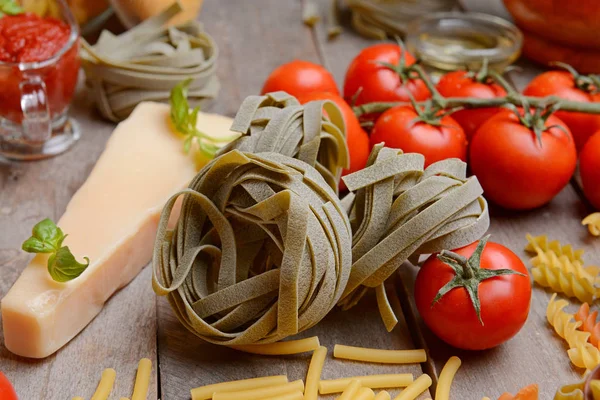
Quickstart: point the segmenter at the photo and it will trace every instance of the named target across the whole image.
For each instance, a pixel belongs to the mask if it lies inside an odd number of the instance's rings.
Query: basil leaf
[[[51,245],[40,240],[34,237],[31,237],[24,242],[23,241],[22,248],[23,250],[30,253],[51,253],[55,251],[55,248]]]
[[[15,0],[4,0],[2,1],[0,0],[0,17],[4,16],[5,14],[10,15],[16,15],[24,12],[23,8],[18,5],[18,4],[13,1]]]
[[[65,236],[60,228],[56,226],[52,220],[46,218],[35,225],[32,230],[32,236],[22,244],[22,249],[27,252],[34,253],[49,253],[58,250],[61,246]]]
[[[89,259],[85,256],[86,264],[79,263],[71,252],[68,246],[63,246],[55,253],[51,255],[48,261],[48,271],[53,279],[58,282],[66,282],[74,279],[80,276],[86,269],[89,265]]]

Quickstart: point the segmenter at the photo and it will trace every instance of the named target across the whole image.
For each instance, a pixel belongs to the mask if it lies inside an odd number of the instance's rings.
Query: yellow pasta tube
[[[455,375],[459,368],[461,364],[461,359],[453,355],[447,362],[444,366],[440,374],[436,390],[435,400],[449,400],[450,394],[451,385]]]
[[[375,395],[372,389],[364,387],[361,387],[357,393],[353,400],[374,400],[375,396]]]
[[[304,397],[302,391],[296,391],[289,393],[285,394],[267,398],[261,400],[302,400]]]
[[[589,231],[591,235],[596,236],[600,236],[600,212],[595,212],[597,213],[592,213],[582,220],[582,225],[587,225]]]
[[[342,345],[336,344],[334,348],[334,357],[343,359],[367,362],[391,364],[408,364],[425,362],[427,358],[425,350],[421,349],[413,350],[389,350],[375,349]]]
[[[394,400],[413,400],[422,393],[429,388],[432,384],[432,380],[430,376],[426,374],[423,374],[401,392]]]
[[[405,387],[413,382],[413,374],[383,374],[381,375],[360,376],[328,380],[321,380],[319,384],[319,393],[322,394],[341,393],[350,385],[353,380],[360,380],[362,386],[373,389],[388,388]]]
[[[288,382],[287,376],[283,375],[271,376],[256,378],[234,381],[218,383],[195,388],[191,390],[191,396],[192,400],[207,400],[212,398],[213,394],[217,392],[221,393],[230,392],[234,392],[271,386],[284,384]]]
[[[350,384],[346,387],[341,396],[338,397],[337,400],[353,400],[355,395],[356,395],[361,387],[361,383],[360,380],[355,379],[353,380],[352,380]]]
[[[327,348],[322,346],[315,350],[313,354],[310,362],[306,380],[304,396],[305,400],[318,400],[318,387],[322,371],[327,353]]]
[[[121,400],[130,400],[130,399],[122,397],[122,398],[119,399]]]
[[[71,399],[73,400],[84,400],[83,397],[75,397],[73,398]]]
[[[391,400],[391,396],[390,395],[387,391],[383,390],[385,391],[381,391],[375,396],[374,400]]]
[[[488,397],[483,397],[482,400],[492,400]]]
[[[151,373],[152,365],[151,361],[147,358],[143,358],[139,361],[133,393],[131,400],[146,400],[149,386]]]
[[[231,392],[217,392],[212,395],[212,400],[262,400],[269,397],[275,397],[297,391],[304,392],[304,385],[301,379],[292,382],[284,384],[273,386],[259,388],[239,391]]]
[[[268,355],[288,355],[314,351],[320,347],[320,343],[318,337],[314,336],[309,338],[268,344],[262,344],[240,345],[230,346],[231,348],[253,354]]]
[[[103,371],[101,379],[99,384],[94,394],[90,400],[107,400],[112,390],[116,377],[116,372],[113,368],[108,368]]]

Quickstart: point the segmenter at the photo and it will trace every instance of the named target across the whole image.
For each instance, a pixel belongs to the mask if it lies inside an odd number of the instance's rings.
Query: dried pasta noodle
[[[275,386],[271,386],[232,392],[217,392],[212,395],[212,400],[264,400],[265,398],[281,396],[287,394],[294,393],[298,391],[302,392],[304,389],[304,384],[300,379],[292,382]]]
[[[216,158],[204,167],[186,189],[173,196],[166,204],[159,223],[153,258],[153,288],[157,294],[167,296],[179,320],[192,332],[208,342],[224,345],[241,345],[272,343],[312,327],[322,319],[338,301],[349,277],[351,264],[351,227],[337,195],[314,168],[302,161],[274,153],[251,154],[233,150]],[[183,195],[180,216],[174,229],[168,230],[169,219],[176,200]]]
[[[585,400],[584,394],[584,390],[586,379],[584,379],[579,382],[562,386],[557,391],[554,397],[554,400]]]
[[[373,400],[375,396],[375,395],[372,389],[364,387],[361,387],[354,398],[351,400]]]
[[[424,349],[408,350],[386,350],[348,346],[336,344],[334,348],[334,357],[343,359],[367,362],[391,364],[408,364],[425,362],[427,358],[426,353]]]
[[[146,400],[150,381],[151,371],[152,362],[147,358],[143,358],[139,361],[134,388],[131,400]]]
[[[354,377],[342,378],[331,380],[321,380],[319,383],[319,393],[323,395],[327,394],[343,392],[354,380],[360,381],[361,385],[373,389],[404,387],[410,385],[413,381],[413,374],[383,374],[381,375],[355,376]]]
[[[574,317],[576,321],[581,322],[580,330],[590,333],[589,342],[594,346],[598,347],[600,343],[600,322],[597,322],[598,311],[594,311],[590,313],[590,307],[588,303],[583,303],[575,314]]]
[[[106,400],[108,399],[113,388],[116,377],[116,372],[113,368],[108,368],[103,371],[101,379],[96,390],[91,399],[92,400]]]
[[[596,212],[589,215],[582,220],[582,225],[587,225],[589,231],[591,235],[596,236],[600,236],[600,212]]]
[[[590,381],[590,388],[592,392],[594,400],[600,400],[600,380],[595,379]]]
[[[394,400],[413,400],[415,399],[432,385],[432,380],[430,376],[426,374],[423,374],[401,392]]]
[[[242,345],[236,346],[234,345],[229,347],[239,350],[250,353],[264,355],[286,355],[297,354],[317,350],[321,345],[317,336],[308,338],[275,343]]]
[[[391,400],[391,398],[390,394],[386,391],[381,391],[376,395],[374,400]]]
[[[332,101],[316,101],[301,105],[296,98],[284,92],[274,92],[261,96],[249,96],[242,102],[230,131],[242,133],[241,137],[222,148],[218,154],[224,154],[233,149],[251,153],[274,152],[301,160],[316,168],[336,194],[342,169],[349,167],[349,157],[345,137],[345,126],[342,114]],[[325,118],[324,109],[329,117]]]
[[[318,400],[318,388],[321,375],[324,365],[325,360],[327,353],[327,348],[322,346],[314,352],[310,362],[307,374],[305,387],[304,398],[306,400]]]
[[[219,84],[216,74],[217,47],[212,37],[205,33],[199,22],[193,21],[174,27],[165,27],[165,22],[182,10],[180,3],[176,2],[160,14],[117,36],[107,31],[102,32],[97,43],[92,46],[83,39],[81,56],[83,68],[86,74],[86,84],[90,89],[98,109],[103,116],[112,121],[119,121],[126,118],[137,104],[143,101],[168,102],[171,89],[181,81],[191,78],[188,94],[189,101],[194,104],[216,96],[219,90]]]
[[[450,395],[451,385],[457,372],[461,365],[461,359],[453,355],[446,363],[442,369],[438,381],[435,396],[435,400],[450,400]]]
[[[352,259],[353,263],[349,280],[339,304],[346,310],[356,304],[369,288],[378,288],[377,295],[378,306],[387,329],[391,331],[397,322],[383,286],[385,281],[407,260],[415,260],[420,255],[464,246],[477,240],[487,231],[489,224],[487,203],[482,196],[483,190],[475,177],[466,178],[466,164],[458,159],[450,159],[434,163],[423,171],[424,157],[419,154],[404,154],[399,150],[376,145],[369,158],[366,168],[342,178],[352,193],[350,201],[345,198],[344,203],[351,203],[350,219],[353,231]]]
[[[583,302],[592,303],[599,293],[599,289],[594,287],[594,283],[587,279],[583,278],[578,278],[574,273],[566,272],[560,267],[555,267],[545,263],[541,263],[532,269],[531,273],[535,282],[541,286],[551,288],[553,291],[562,293],[569,297],[574,297]]]
[[[556,300],[557,295],[555,292],[548,304],[546,312],[547,319],[550,325],[554,327],[556,333],[562,338],[566,340],[570,348],[575,348],[586,343],[591,334],[577,329],[583,324],[574,320],[574,315],[562,310],[570,304],[565,300]]]
[[[284,375],[277,376],[270,376],[234,381],[217,383],[196,388],[191,390],[191,396],[192,400],[206,400],[211,399],[214,393],[218,392],[222,393],[227,392],[234,392],[265,387],[274,386],[288,383],[288,378]]]

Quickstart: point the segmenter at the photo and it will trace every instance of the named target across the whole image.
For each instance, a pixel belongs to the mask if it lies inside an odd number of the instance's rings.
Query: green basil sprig
[[[16,15],[24,12],[23,8],[19,5],[13,0],[0,0],[0,18],[4,16],[5,15]]]

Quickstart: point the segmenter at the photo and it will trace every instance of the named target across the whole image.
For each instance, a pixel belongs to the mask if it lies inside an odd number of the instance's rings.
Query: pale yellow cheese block
[[[167,199],[176,192],[186,186],[196,174],[199,166],[207,161],[183,153],[182,139],[172,131],[169,121],[169,106],[162,104],[147,102],[139,104],[129,118],[118,125],[108,142],[106,148],[88,178],[70,201],[58,225],[68,236],[64,242],[79,261],[86,255],[91,261],[90,266],[79,278],[66,283],[59,283],[52,280],[47,270],[47,255],[37,255],[26,268],[2,301],[1,306],[5,343],[10,352],[26,357],[41,358],[51,355],[71,340],[100,312],[105,302],[115,291],[129,283],[150,260],[160,213]],[[200,113],[197,126],[204,132],[212,136],[230,137],[231,118],[218,115]]]

